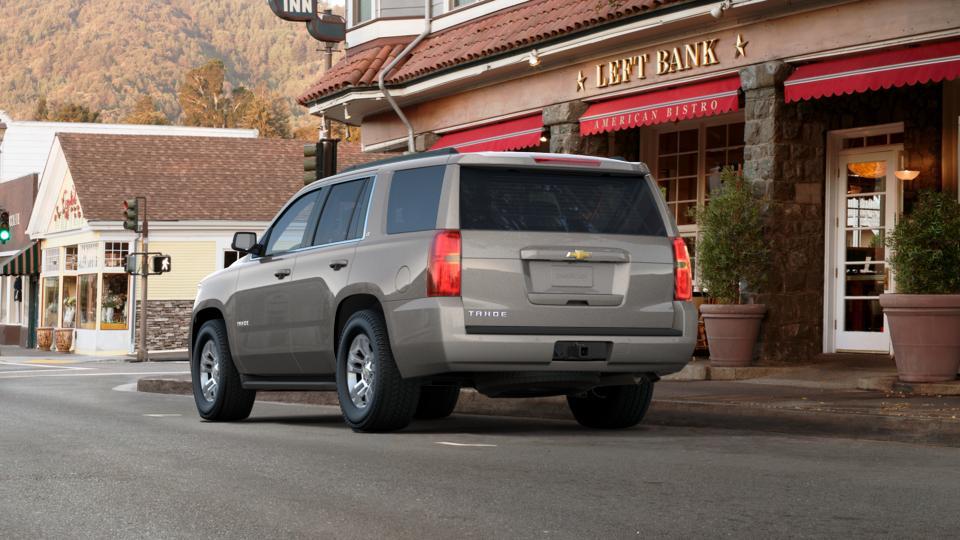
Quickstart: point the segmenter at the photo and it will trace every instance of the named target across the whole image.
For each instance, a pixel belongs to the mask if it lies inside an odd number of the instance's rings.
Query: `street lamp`
[[[2,179],[2,142],[4,138],[5,133],[7,129],[7,125],[4,122],[0,121],[0,179]]]

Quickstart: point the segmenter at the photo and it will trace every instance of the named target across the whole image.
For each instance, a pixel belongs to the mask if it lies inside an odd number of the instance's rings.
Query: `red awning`
[[[737,110],[740,81],[738,75],[727,78],[698,83],[680,87],[656,91],[595,103],[590,106],[580,120],[580,131],[583,136],[647,125],[651,125],[693,118],[716,115]]]
[[[443,135],[430,149],[433,150],[451,147],[460,152],[503,151],[515,150],[539,145],[543,130],[542,113],[530,116],[464,130]]]
[[[785,100],[788,102],[876,90],[915,84],[940,81],[960,77],[960,40],[954,42],[931,44],[904,49],[876,52],[800,66],[785,82]]]

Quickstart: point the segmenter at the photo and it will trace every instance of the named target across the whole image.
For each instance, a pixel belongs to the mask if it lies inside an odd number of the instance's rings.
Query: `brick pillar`
[[[550,133],[550,152],[557,153],[573,153],[577,154],[588,153],[579,131],[579,119],[587,107],[586,103],[576,100],[547,106],[543,110],[543,125],[548,128]]]
[[[744,175],[753,185],[764,203],[764,234],[772,251],[767,270],[767,282],[762,289],[753,292],[754,301],[769,306],[761,335],[760,352],[761,360],[766,363],[801,362],[821,352],[823,326],[824,208],[825,125],[816,108],[806,104],[785,104],[783,96],[783,83],[791,68],[781,61],[748,66],[740,72],[741,84],[745,94],[745,128]]]
[[[435,132],[427,132],[415,136],[414,143],[416,152],[422,152],[427,151],[441,138]]]

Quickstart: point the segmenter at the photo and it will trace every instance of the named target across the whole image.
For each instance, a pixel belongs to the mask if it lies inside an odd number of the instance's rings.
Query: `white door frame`
[[[835,222],[839,218],[837,210],[839,185],[842,179],[839,165],[844,139],[903,132],[903,122],[893,123],[853,129],[829,131],[827,135],[825,188],[824,193],[824,251],[823,281],[824,285],[823,306],[823,353],[837,353],[834,326],[837,299],[834,270],[837,266],[837,258],[838,246]],[[857,149],[856,151],[866,153],[902,150],[902,144],[895,144]],[[901,187],[899,183],[891,188],[899,194]],[[896,204],[901,204],[899,195]]]

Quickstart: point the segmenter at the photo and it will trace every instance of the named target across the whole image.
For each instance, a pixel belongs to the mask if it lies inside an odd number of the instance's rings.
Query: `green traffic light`
[[[9,240],[11,235],[10,234],[9,230],[3,229],[1,230],[0,231],[0,242],[5,242]]]

